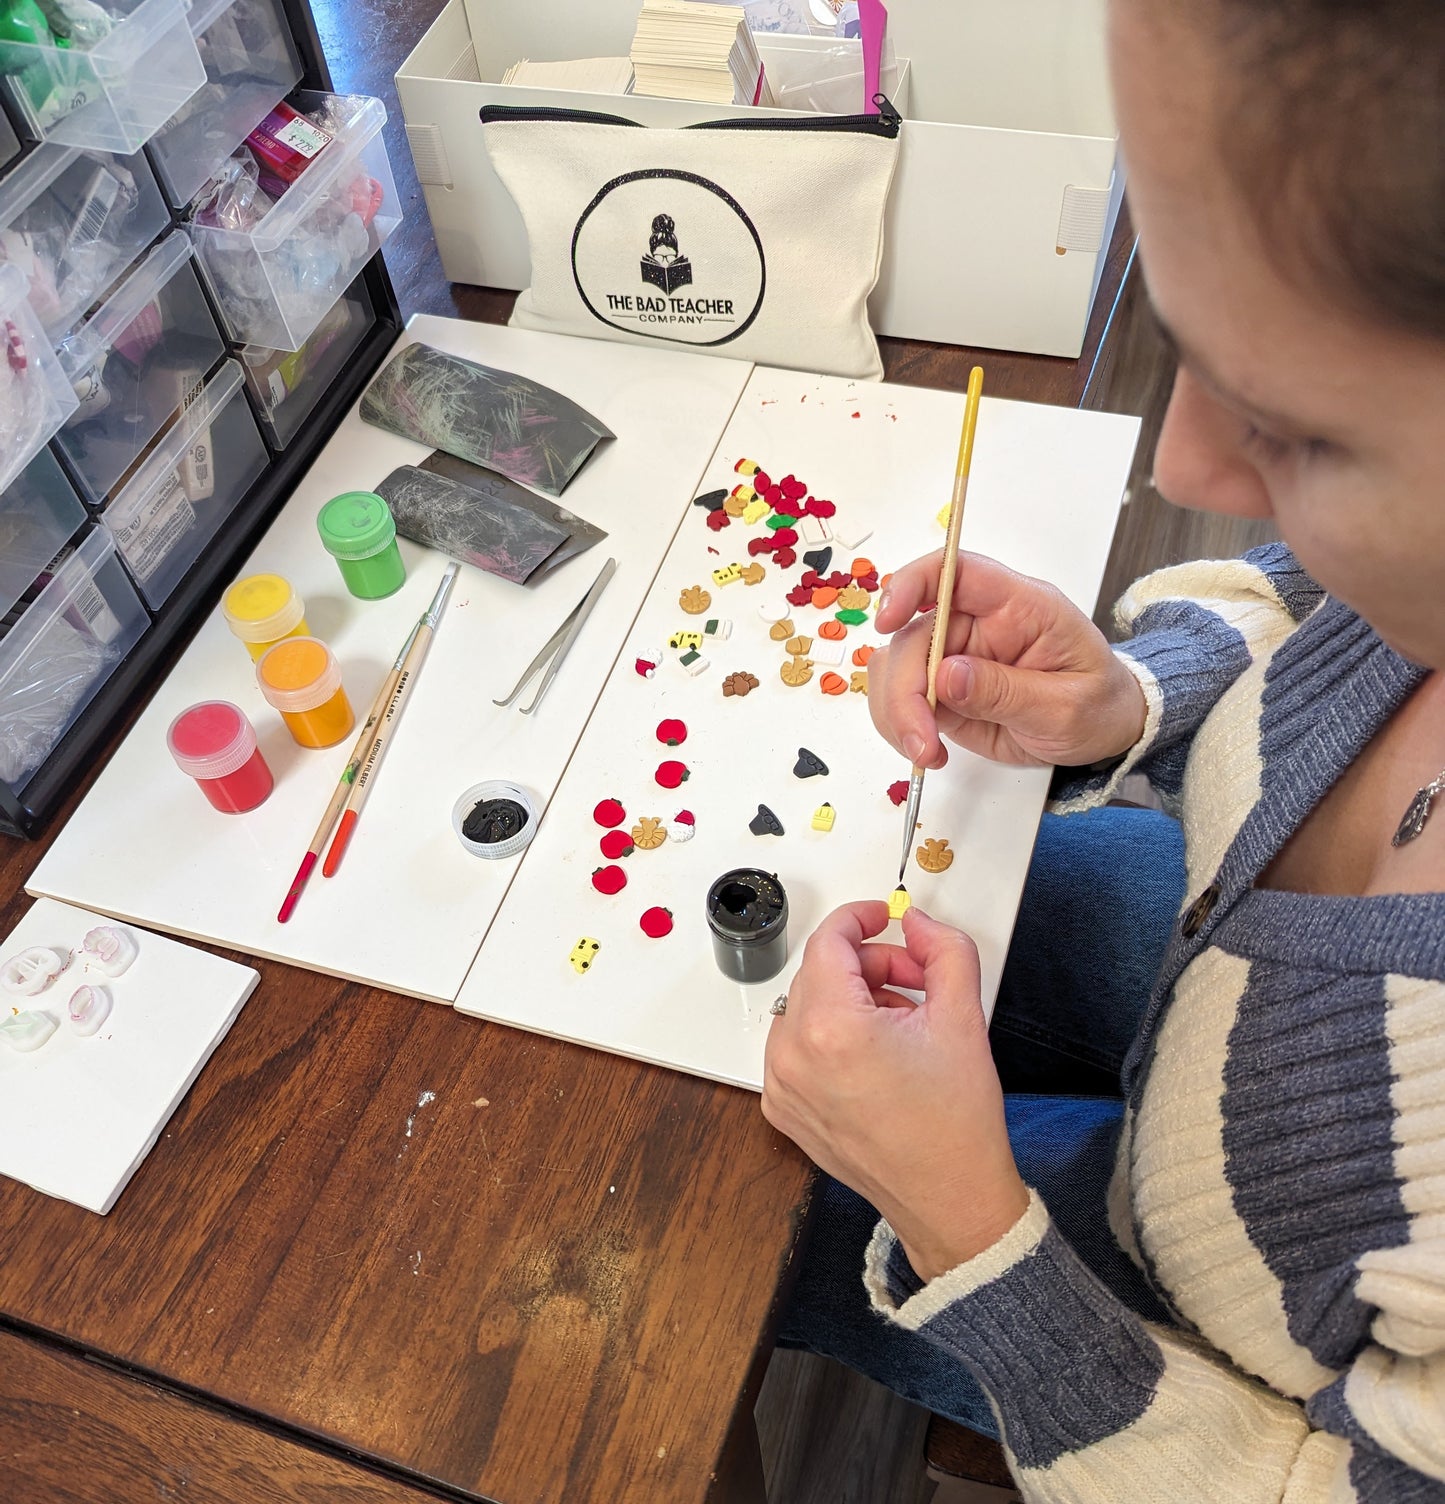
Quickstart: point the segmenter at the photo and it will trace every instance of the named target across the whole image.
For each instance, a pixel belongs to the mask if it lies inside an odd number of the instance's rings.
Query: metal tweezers
[[[537,708],[556,675],[563,661],[597,601],[617,569],[616,559],[609,558],[585,595],[535,656],[512,691],[506,698],[492,701],[499,707],[509,706],[520,694],[531,678],[544,664],[548,665],[535,695],[530,703],[520,711],[528,715]]]

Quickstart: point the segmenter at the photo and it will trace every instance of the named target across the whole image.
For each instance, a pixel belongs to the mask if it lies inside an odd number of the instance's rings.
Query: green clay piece
[[[768,529],[776,531],[783,528],[792,526],[796,523],[797,519],[788,515],[775,512],[766,519],[765,525]]]
[[[867,620],[867,611],[860,609],[844,609],[835,613],[835,619],[841,623],[850,626],[863,625]]]

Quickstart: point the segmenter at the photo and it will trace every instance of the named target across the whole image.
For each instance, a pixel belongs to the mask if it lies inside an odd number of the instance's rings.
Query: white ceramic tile
[[[804,940],[824,913],[845,900],[886,897],[895,885],[903,819],[885,791],[910,770],[873,732],[863,695],[824,696],[817,681],[789,689],[778,676],[785,655],[751,598],[788,589],[803,567],[713,593],[713,606],[736,622],[732,639],[710,650],[711,671],[692,680],[668,656],[650,681],[632,671],[637,652],[685,625],[678,593],[745,551],[750,529],[710,533],[699,514],[685,520],[503,908],[457,1000],[464,1011],[740,1085],[759,1087],[768,1004],[786,985]],[[833,534],[867,539],[867,554],[884,572],[942,543],[936,515],[950,494],[964,399],[956,395],[758,370],[749,385],[699,490],[727,484],[738,457],[755,458],[774,479],[790,470],[839,507]],[[1054,581],[1086,610],[1097,594],[1137,433],[1134,419],[984,399],[963,533],[964,545]],[[947,768],[927,778],[919,836],[948,837],[957,857],[945,875],[928,876],[910,859],[907,883],[917,903],[972,932],[981,950],[985,1000],[992,1005],[1047,784],[1046,771],[1005,769],[955,752]],[[745,990],[715,968],[703,912],[705,893],[716,876],[743,864],[779,873],[789,895],[792,960],[775,982]],[[601,858],[592,808],[605,795],[621,798],[630,818],[695,813],[696,839],[635,852],[621,863],[630,881],[620,894],[603,898],[589,883]],[[637,919],[652,904],[674,910],[676,928],[661,941],[644,938]],[[692,777],[674,792],[657,787],[653,769],[667,757],[686,762]],[[800,744],[828,762],[829,776],[799,781],[791,772]],[[762,800],[786,827],[782,838],[752,836],[747,826]],[[654,728],[664,716],[683,718],[690,734],[676,750],[659,745]],[[760,687],[743,699],[721,695],[723,678],[738,669],[756,674]],[[568,952],[584,934],[602,946],[586,975],[571,970]],[[808,606],[788,609],[798,632],[813,635],[823,615]],[[836,807],[835,827],[826,834],[811,829],[812,812],[825,800]],[[878,640],[870,625],[850,630],[847,649]],[[853,554],[835,549],[834,567],[847,568]]]
[[[542,806],[548,800],[750,372],[749,365],[687,353],[626,347],[422,316],[410,323],[410,338],[544,382],[579,402],[614,430],[568,487],[560,502],[608,531],[608,539],[529,589],[464,567],[409,706],[337,877],[314,875],[290,923],[279,925],[275,915],[350,749],[351,738],[327,752],[301,751],[259,695],[248,655],[213,612],[31,878],[30,889],[163,929],[430,999],[452,1001],[516,870],[517,860],[490,863],[465,853],[451,829],[451,808],[466,787],[494,777],[523,783]],[[365,424],[351,412],[239,575],[269,569],[289,577],[306,601],[309,627],[336,650],[353,705],[362,716],[415,619],[429,602],[446,562],[442,555],[403,541],[408,583],[385,602],[350,598],[314,527],[320,505],[343,490],[372,487],[399,463],[420,463],[429,449]],[[268,803],[242,817],[217,814],[167,757],[164,731],[181,708],[205,698],[231,698],[252,716],[278,784]],[[609,554],[620,564],[537,713],[493,707],[581,597]]]
[[[43,898],[36,901],[0,948],[0,962],[32,945],[75,953],[69,966],[46,991],[28,1000],[0,993],[4,1010],[40,1008],[59,1019],[59,1028],[39,1050],[21,1055],[0,1043],[0,1173],[96,1212],[108,1212],[259,981],[253,970],[163,937],[132,928],[140,953],[124,974],[113,980],[89,968],[80,947],[88,929],[111,921],[98,914]],[[78,986],[97,983],[109,987],[112,1009],[94,1036],[78,1037],[67,1022],[68,1002]]]

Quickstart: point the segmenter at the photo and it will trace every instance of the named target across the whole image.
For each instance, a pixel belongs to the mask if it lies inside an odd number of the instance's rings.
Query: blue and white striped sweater
[[[981,1380],[997,1412],[1021,1489],[1030,1501],[1363,1501],[1369,1504],[1445,1501],[1445,893],[1344,899],[1256,889],[1254,883],[1306,815],[1421,680],[1422,671],[1397,656],[1350,610],[1322,595],[1279,544],[1230,562],[1182,565],[1140,581],[1119,605],[1125,657],[1150,705],[1143,738],[1122,763],[1071,792],[1063,812],[1101,803],[1130,771],[1146,772],[1185,829],[1188,896],[1125,1074],[1128,1114],[1111,1200],[1113,1228],[1180,1320],[1172,1329],[1137,1318],[1084,1268],[1035,1197],[1021,1222],[994,1247],[921,1289],[885,1223],[871,1245],[865,1277],[875,1307],[955,1354]]]

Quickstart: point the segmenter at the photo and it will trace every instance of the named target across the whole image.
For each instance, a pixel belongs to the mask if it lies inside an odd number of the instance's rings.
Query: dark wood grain
[[[99,1472],[110,1504],[167,1496],[174,1456],[193,1450],[141,1380],[171,1384],[233,1414],[259,1417],[296,1443],[355,1454],[429,1487],[516,1504],[587,1500],[728,1504],[757,1494],[747,1424],[809,1192],[807,1161],[763,1122],[753,1095],[463,1017],[451,1011],[262,961],[262,983],[108,1218],[0,1181],[0,1323],[19,1323],[137,1372],[112,1381],[124,1392],[76,1405],[86,1426],[104,1424],[103,1403],[137,1417],[137,1466]],[[440,9],[440,0],[317,0],[316,15],[338,88],[381,95],[388,107],[387,141],[408,218],[386,249],[403,309],[502,321],[512,295],[450,286],[440,274],[390,75]],[[1121,225],[1082,362],[982,352],[994,395],[1078,403],[1129,246]],[[889,379],[958,390],[980,351],[884,341]],[[23,884],[45,846],[0,842],[0,934],[26,909]],[[0,1453],[18,1452],[56,1419],[13,1387],[0,1393]],[[36,1483],[37,1501],[72,1497]],[[250,1498],[284,1497],[257,1483]]]
[[[0,1438],[6,1504],[111,1504],[124,1499],[192,1499],[211,1504],[431,1504],[440,1496],[315,1449],[307,1448],[212,1408],[10,1333],[0,1332],[0,1413],[7,1422]]]

